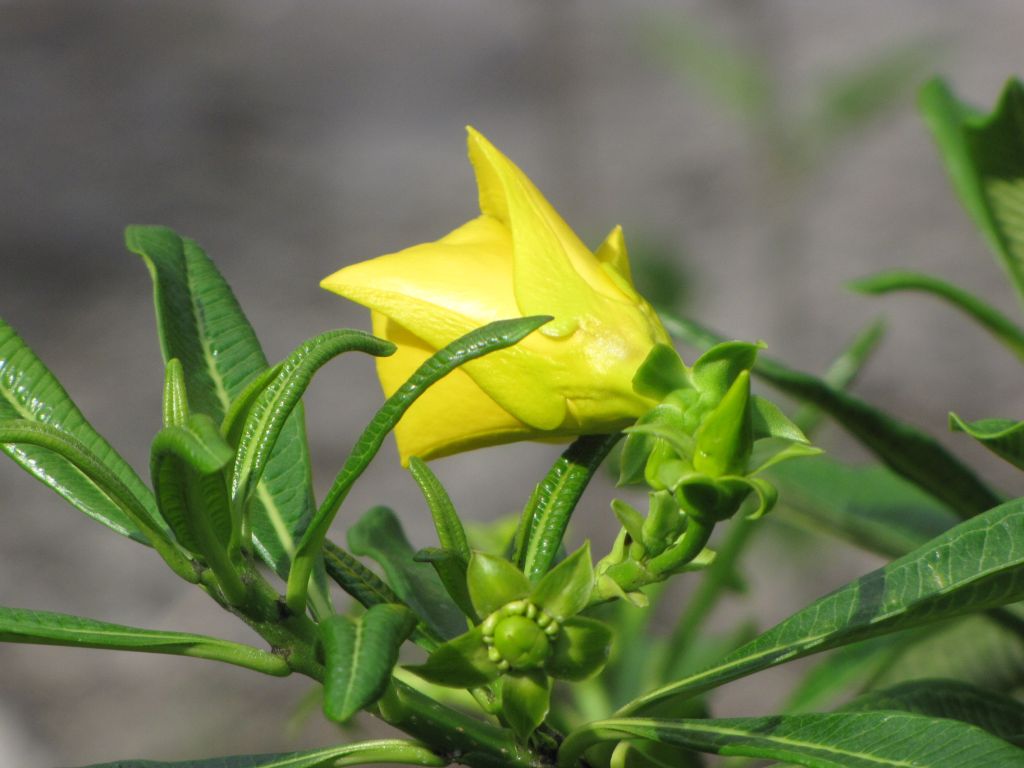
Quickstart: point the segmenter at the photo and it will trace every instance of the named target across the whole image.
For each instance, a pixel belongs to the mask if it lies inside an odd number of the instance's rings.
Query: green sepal
[[[719,522],[731,518],[739,509],[751,490],[751,485],[746,478],[735,476],[712,478],[705,475],[693,474],[682,480],[675,492],[675,498],[680,507],[690,516],[697,519],[713,522]]]
[[[549,710],[552,682],[551,678],[539,670],[532,670],[525,672],[517,672],[508,674],[503,678],[501,692],[502,714],[515,734],[518,740],[525,741],[544,720]]]
[[[611,503],[611,507],[616,517],[634,542],[643,548],[643,536],[644,517],[640,512],[626,502],[615,498]]]
[[[593,619],[576,616],[563,623],[559,634],[554,641],[551,654],[545,665],[545,669],[551,676],[561,679],[576,681],[588,678],[600,671],[605,665],[608,659],[613,635],[611,629],[605,624]]]
[[[675,349],[668,345],[660,343],[654,346],[636,372],[632,380],[632,386],[635,392],[645,397],[660,400],[672,391],[690,386],[685,366]]]
[[[989,450],[1020,469],[1024,469],[1024,422],[1017,422],[1009,419],[989,418],[968,422],[954,413],[949,413],[949,426],[951,430],[965,433],[980,443]]]
[[[415,615],[405,606],[394,604],[377,604],[356,619],[338,614],[329,616],[318,625],[319,636],[324,650],[326,672],[324,680],[324,713],[331,721],[345,723],[361,710],[371,706],[384,694],[397,661],[400,646],[409,637],[417,623]]]
[[[664,425],[670,431],[682,433],[684,429],[684,419],[683,412],[679,407],[669,404],[660,404],[641,416],[633,426],[626,430],[626,436],[620,458],[618,486],[645,482],[645,472],[649,459],[657,443],[657,434],[638,428],[650,424]]]
[[[715,345],[702,354],[694,363],[691,369],[691,379],[695,387],[702,395],[711,397],[713,402],[723,398],[741,372],[749,370],[754,364],[759,350],[766,346],[762,343],[752,343],[737,341],[727,341]]]
[[[426,562],[432,565],[448,594],[463,613],[474,622],[478,622],[481,617],[476,612],[470,598],[467,583],[467,574],[468,564],[461,556],[452,550],[436,547],[427,547],[416,552],[413,559],[417,562]]]
[[[753,468],[748,471],[747,476],[754,476],[782,462],[798,458],[814,456],[822,454],[823,450],[810,444],[793,442],[779,438],[775,438],[767,440],[760,441],[754,447],[749,465]]]
[[[642,543],[648,555],[652,557],[658,555],[668,547],[678,536],[685,524],[685,520],[681,514],[678,506],[669,491],[657,491],[649,494],[649,511],[642,528]]]
[[[165,369],[165,380],[163,394],[163,427],[184,426],[189,414],[189,410],[186,390],[184,369],[179,359],[173,358],[167,362]]]
[[[461,688],[473,688],[488,684],[501,676],[501,671],[495,662],[491,661],[488,655],[488,646],[484,645],[482,628],[478,626],[438,647],[423,664],[405,667],[429,682],[446,687]]]
[[[751,412],[753,439],[758,440],[768,438],[780,438],[800,443],[809,443],[808,439],[800,427],[787,417],[779,407],[769,400],[756,395],[751,395]]]
[[[509,561],[499,557],[475,551],[470,559],[467,571],[467,582],[469,595],[473,607],[479,616],[485,617],[512,601],[526,598],[530,592],[530,585],[525,575]]]
[[[578,613],[586,607],[589,602],[594,582],[594,575],[589,542],[585,542],[578,550],[566,558],[545,575],[536,586],[530,596],[530,600],[538,605],[543,611],[556,620],[561,622]]]
[[[753,446],[752,420],[751,415],[749,370],[740,371],[718,405],[705,417],[695,437],[696,442],[693,460],[694,470],[713,477],[735,474],[745,474],[746,466]]]

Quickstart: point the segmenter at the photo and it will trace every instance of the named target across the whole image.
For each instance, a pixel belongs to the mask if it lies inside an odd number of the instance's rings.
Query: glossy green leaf
[[[1024,469],[1024,423],[1007,419],[987,418],[968,423],[954,413],[949,414],[949,423],[952,430],[966,433],[997,455],[1020,469]]]
[[[983,300],[952,284],[924,274],[897,270],[892,270],[853,281],[847,285],[853,290],[874,295],[903,291],[918,291],[938,297],[960,310],[977,322],[1020,358],[1024,359],[1024,330],[1004,314]]]
[[[396,515],[387,507],[373,507],[347,531],[349,549],[355,554],[372,558],[383,568],[389,586],[423,621],[442,637],[449,638],[465,631],[465,621],[461,613],[448,596],[437,575],[429,564],[416,562],[415,554]]]
[[[189,414],[186,386],[183,367],[178,359],[174,358],[167,362],[165,369],[165,381],[162,405],[163,409],[163,427],[184,426]]]
[[[511,602],[526,598],[530,591],[530,585],[524,574],[508,561],[503,558],[480,552],[474,552],[470,560],[467,572],[467,581],[470,598],[479,616],[485,617]]]
[[[436,353],[420,366],[406,382],[387,399],[360,436],[318,510],[315,518],[303,535],[296,551],[295,563],[288,577],[287,604],[297,612],[305,611],[307,582],[330,525],[352,486],[373,459],[386,437],[413,402],[431,385],[461,365],[492,352],[512,346],[550,320],[545,316],[496,321],[462,336]]]
[[[1024,766],[1024,751],[972,725],[899,712],[865,712],[703,720],[613,719],[591,723],[568,737],[559,751],[559,766],[570,768],[586,749],[600,742],[627,739],[645,739],[711,753],[778,760],[810,768],[980,768]]]
[[[250,411],[257,401],[264,390],[280,374],[283,362],[266,369],[251,379],[242,392],[232,399],[221,425],[221,431],[231,446],[237,447],[241,436],[241,432]]]
[[[332,615],[319,623],[319,632],[324,651],[326,674],[324,680],[324,714],[334,722],[345,723],[358,712],[374,704],[383,694],[391,678],[392,670],[397,662],[400,646],[409,637],[416,623],[415,615],[403,605],[381,604],[372,607],[355,619],[342,615]]]
[[[589,602],[594,583],[594,573],[589,542],[585,542],[581,547],[544,575],[534,588],[529,599],[536,604],[553,618],[560,622],[574,616],[585,608]]]
[[[501,673],[496,663],[489,658],[488,652],[489,648],[483,642],[483,632],[479,626],[445,643],[431,653],[426,662],[419,665],[411,665],[406,668],[428,681],[443,686],[461,688],[472,688],[482,686],[497,679]]]
[[[47,425],[67,433],[98,459],[122,485],[151,519],[158,520],[155,501],[151,492],[128,464],[91,426],[53,375],[7,323],[0,319],[0,420],[20,419]],[[58,453],[34,443],[0,443],[0,449],[24,469],[85,514],[120,534],[148,544],[147,538],[115,502],[80,470]]]
[[[618,713],[630,714],[642,711],[644,707],[669,698],[694,695],[734,680],[797,658],[864,639],[1010,603],[1024,599],[1024,500],[1014,500],[961,524],[894,562],[850,583],[801,610],[708,669],[662,687],[631,702]]]
[[[637,371],[632,380],[633,389],[639,394],[652,399],[659,400],[672,391],[689,386],[689,378],[684,364],[678,354],[671,346],[659,343],[654,346]]]
[[[415,742],[396,740],[379,740],[354,743],[309,751],[273,754],[232,756],[171,762],[140,760],[121,760],[111,763],[95,764],[83,768],[338,768],[383,763],[399,763],[428,766],[448,766],[448,761]]]
[[[351,554],[327,539],[323,549],[323,558],[327,575],[344,590],[367,608],[380,604],[404,604],[400,597],[379,577]],[[433,650],[443,642],[440,636],[425,623],[421,621],[411,636],[415,642],[428,650]]]
[[[253,498],[291,415],[298,406],[312,378],[321,367],[341,354],[352,351],[359,351],[375,356],[385,356],[394,352],[394,345],[364,332],[352,330],[336,330],[324,333],[304,342],[282,363],[278,374],[259,394],[248,411],[239,435],[230,487],[232,504],[239,512],[247,507]],[[278,538],[284,543],[290,539],[291,531],[282,531]]]
[[[588,678],[600,671],[608,661],[612,640],[612,631],[607,625],[597,620],[576,616],[565,621],[552,646],[552,653],[545,665],[545,671],[557,678],[576,681]]]
[[[1020,746],[1024,743],[1024,704],[1004,694],[957,681],[947,680],[917,680],[882,690],[872,691],[862,695],[842,708],[846,711],[897,710],[935,717],[956,720],[977,726],[1000,738]]]
[[[858,546],[892,558],[903,555],[952,527],[958,522],[958,517],[943,504],[883,466],[872,464],[857,466],[846,465],[828,456],[817,456],[806,460],[773,467],[767,475],[779,489],[783,504],[780,514],[786,518],[844,539]]]
[[[1024,299],[1024,198],[1024,88],[1015,78],[1008,81],[994,110],[989,115],[981,115],[958,100],[944,80],[934,79],[920,91],[919,106],[937,144],[953,184],[962,203],[981,232],[1014,285],[1020,298]]]
[[[289,675],[290,669],[283,658],[253,647],[202,635],[151,630],[119,625],[70,615],[5,607],[0,607],[0,642],[36,644],[169,654],[214,660],[277,676]]]
[[[553,465],[545,477],[535,490],[522,514],[516,538],[513,560],[534,583],[548,571],[557,558],[571,516],[597,469],[620,438],[620,434],[583,436],[575,440]]]
[[[0,445],[22,445],[45,451],[59,458],[84,478],[118,510],[120,515],[142,539],[154,547],[171,569],[182,578],[194,583],[200,580],[192,562],[171,539],[171,534],[164,524],[147,509],[104,461],[93,453],[82,443],[64,431],[43,422],[22,419],[0,421]]]
[[[785,393],[814,404],[830,416],[894,470],[951,508],[962,518],[970,517],[997,505],[1002,500],[978,478],[975,473],[955,458],[931,437],[848,394],[832,387],[814,376],[792,370],[773,360],[759,356],[753,372]],[[666,322],[672,333],[699,347],[707,347],[718,342],[719,337],[689,320]]]
[[[544,720],[549,712],[552,682],[550,678],[539,670],[504,675],[502,680],[501,691],[501,713],[520,741],[525,741]]]
[[[477,613],[470,598],[467,581],[468,563],[459,555],[447,549],[432,547],[427,547],[416,552],[414,559],[418,562],[428,563],[433,567],[449,596],[464,615],[475,622],[482,618]]]
[[[410,457],[408,469],[421,491],[431,512],[441,548],[454,554],[468,564],[471,554],[467,537],[461,521],[453,504],[443,485],[426,463],[417,457]]]
[[[267,361],[254,332],[227,283],[196,242],[186,239],[163,227],[132,226],[125,231],[126,248],[144,259],[153,280],[158,334],[164,359],[179,358],[184,369],[191,411],[208,415],[220,424],[232,410],[232,403],[245,391],[248,384],[267,369]],[[255,546],[261,558],[281,577],[287,575],[295,538],[302,534],[314,512],[309,458],[302,412],[300,406],[293,411],[281,433],[257,493],[251,517]]]

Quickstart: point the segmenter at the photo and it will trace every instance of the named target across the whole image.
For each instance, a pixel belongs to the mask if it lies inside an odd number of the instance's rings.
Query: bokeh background
[[[463,125],[474,124],[525,169],[585,240],[595,245],[616,222],[622,226],[653,297],[737,338],[765,339],[772,355],[819,372],[860,327],[881,313],[889,319],[889,336],[855,391],[935,433],[944,433],[945,414],[1019,416],[1024,402],[1017,363],[951,311],[919,296],[872,299],[844,292],[842,282],[889,266],[917,269],[957,281],[1013,313],[1013,297],[952,195],[914,104],[916,89],[934,73],[946,74],[962,96],[990,106],[1007,76],[1024,71],[1024,7],[1018,2],[743,0],[465,0],[283,3],[278,0],[120,1],[0,0],[0,311],[48,363],[90,419],[145,476],[149,439],[158,427],[161,374],[146,270],[120,243],[126,223],[164,223],[200,240],[232,284],[273,360],[327,327],[368,326],[364,312],[317,289],[319,278],[348,263],[438,237],[475,214],[475,189],[464,151]],[[187,659],[0,645],[0,765],[38,768],[132,757],[170,759],[328,744],[343,738],[309,704],[303,679],[261,679],[245,671]],[[135,625],[251,638],[198,593],[170,576],[154,555],[84,519],[7,461],[0,464],[0,604],[68,612]],[[753,610],[765,625],[875,564],[841,545],[803,549],[797,558],[785,528],[772,528],[753,550],[746,571],[754,593],[734,610]],[[434,466],[467,516],[488,521],[517,510],[559,448],[512,446],[439,461]],[[326,487],[380,396],[369,362],[347,358],[326,369],[307,397],[318,488]],[[416,545],[430,543],[425,508],[389,445],[346,503],[343,520],[380,501],[398,508]],[[766,676],[722,692],[718,712],[755,715],[776,700],[786,678]],[[611,534],[607,482],[589,492],[575,534],[606,543]],[[826,429],[820,440],[839,455],[859,456],[838,433]],[[986,467],[981,451],[951,439],[961,456]]]

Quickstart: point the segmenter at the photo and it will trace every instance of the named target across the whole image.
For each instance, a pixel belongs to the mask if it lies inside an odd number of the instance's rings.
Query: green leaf
[[[672,391],[689,386],[689,381],[685,366],[678,354],[671,346],[659,343],[654,346],[634,375],[632,382],[633,389],[639,394],[652,399],[659,400]]]
[[[694,695],[747,675],[808,655],[864,639],[1018,601],[1024,598],[1024,499],[1005,504],[960,525],[892,563],[846,585],[795,614],[709,668],[637,698],[617,714],[632,714],[667,698]]]
[[[243,667],[275,676],[289,675],[290,670],[284,659],[256,648],[216,638],[193,634],[150,630],[108,623],[70,615],[5,607],[0,607],[0,642],[36,644],[169,654],[214,660]]]
[[[396,515],[389,508],[378,506],[367,511],[359,521],[350,528],[347,535],[350,550],[355,554],[373,558],[384,570],[387,582],[397,595],[433,630],[443,637],[452,637],[465,631],[465,621],[461,613],[448,596],[436,573],[430,565],[415,561],[414,552]]]
[[[548,676],[539,670],[510,673],[503,677],[501,689],[501,712],[519,741],[525,741],[544,720],[549,712],[552,682]]]
[[[444,487],[425,462],[417,457],[410,457],[408,469],[419,487],[431,512],[441,548],[464,560],[464,565],[468,565],[471,554],[468,541],[462,523],[452,502]]]
[[[474,552],[470,560],[467,572],[467,582],[470,598],[478,616],[485,617],[511,602],[526,598],[530,591],[530,586],[524,574],[506,559],[480,552]]]
[[[358,712],[374,704],[384,693],[397,660],[400,647],[411,633],[416,623],[415,615],[403,605],[374,605],[361,616],[355,619],[341,615],[332,615],[319,624],[320,638],[324,649],[326,672],[324,683],[324,714],[334,722],[345,723]]]
[[[547,573],[534,588],[529,598],[555,620],[562,622],[583,610],[589,602],[594,583],[594,575],[589,542],[585,542],[581,547]]]
[[[568,737],[559,751],[559,766],[570,768],[586,749],[600,742],[627,739],[644,739],[716,754],[743,756],[783,761],[813,768],[981,768],[1024,766],[1024,751],[973,726],[958,722],[898,712],[865,712],[703,720],[613,719],[591,723]]]
[[[108,468],[152,520],[158,520],[155,501],[151,492],[128,464],[91,426],[53,375],[7,323],[0,319],[0,420],[24,419],[58,429],[72,437]],[[40,445],[8,442],[0,444],[0,449],[24,469],[83,513],[118,533],[144,543],[149,541],[114,500],[64,457]]]
[[[419,550],[413,557],[418,562],[429,563],[434,569],[448,594],[463,614],[474,622],[478,622],[481,618],[477,613],[470,598],[467,581],[468,563],[462,557],[448,549],[429,547]]]
[[[800,443],[809,443],[808,439],[802,430],[782,412],[780,408],[768,399],[755,395],[751,397],[751,412],[753,436],[754,440],[769,438],[779,438]]]
[[[588,678],[600,671],[608,661],[612,640],[612,631],[608,626],[597,620],[576,616],[563,623],[559,634],[554,641],[551,655],[545,665],[545,670],[555,678],[577,681]]]
[[[131,492],[114,471],[84,445],[68,433],[42,422],[22,419],[0,421],[0,445],[23,445],[44,450],[64,461],[103,494],[144,541],[154,547],[171,569],[185,580],[195,583],[200,579],[191,561],[171,538],[170,532]]]
[[[301,752],[258,755],[233,756],[175,762],[164,762],[144,760],[131,760],[85,766],[84,768],[338,768],[383,763],[398,763],[429,766],[446,766],[448,762],[417,743],[399,740],[380,740],[362,742]]]
[[[1002,693],[951,680],[916,680],[883,690],[867,692],[842,708],[846,711],[897,710],[935,717],[951,719],[975,725],[1000,738],[1020,746],[1024,743],[1024,704]]]
[[[179,358],[184,369],[191,411],[205,414],[221,424],[232,411],[232,403],[245,391],[248,384],[268,368],[266,358],[253,330],[227,283],[197,244],[163,227],[130,226],[125,232],[126,248],[144,259],[153,280],[158,333],[164,359]],[[260,556],[281,577],[287,576],[295,539],[303,533],[314,510],[309,458],[301,407],[295,409],[283,428],[259,488],[251,516],[255,545]]]
[[[883,466],[877,465],[849,466],[826,456],[819,456],[773,467],[768,476],[778,488],[784,504],[779,514],[846,540],[855,545],[889,557],[903,555],[954,526],[959,520],[949,509],[929,495]]]
[[[812,403],[828,414],[891,468],[951,508],[962,518],[968,518],[1000,503],[1001,499],[978,478],[973,471],[960,462],[931,437],[848,394],[830,386],[816,377],[792,370],[773,360],[760,355],[754,367],[754,373],[785,393]],[[719,337],[689,320],[666,322],[671,332],[686,341],[699,347],[707,347],[717,342]]]
[[[430,654],[426,662],[420,665],[405,666],[408,670],[433,683],[447,687],[470,688],[486,685],[499,677],[501,673],[496,663],[489,658],[488,652],[489,648],[483,642],[483,632],[479,626],[443,644]]]
[[[437,352],[421,365],[406,382],[387,399],[360,436],[298,546],[294,565],[288,577],[287,602],[292,611],[301,612],[305,611],[307,583],[330,525],[352,486],[373,459],[387,435],[395,426],[403,414],[428,387],[461,365],[490,353],[513,345],[550,320],[545,316],[496,321],[466,334]]]
[[[1020,298],[1024,299],[1024,178],[1024,88],[1015,78],[1008,81],[993,112],[982,116],[958,100],[944,81],[936,78],[923,87],[919,99],[919,106],[938,146],[960,200],[983,235],[1018,292]]]
[[[964,421],[956,413],[949,413],[949,423],[951,430],[964,432],[994,453],[1020,469],[1024,469],[1024,422],[1016,422],[1012,420],[991,418],[968,422]]]
[[[247,508],[255,494],[290,416],[298,406],[315,373],[325,364],[345,352],[360,351],[375,356],[385,356],[394,353],[394,345],[364,332],[351,330],[337,330],[324,333],[304,342],[281,364],[279,373],[258,395],[248,412],[240,432],[231,479],[231,499],[237,515]]]
[[[167,362],[165,370],[165,381],[162,406],[163,406],[163,426],[167,427],[184,425],[189,415],[186,386],[183,369],[179,360],[175,358]]]
[[[931,276],[912,272],[892,270],[850,282],[847,287],[859,292],[876,295],[899,291],[919,291],[933,295],[949,303],[971,317],[1020,358],[1024,360],[1024,330],[996,308],[956,286]]]
[[[575,440],[553,465],[545,477],[535,490],[522,514],[517,534],[513,560],[523,571],[531,582],[536,582],[550,569],[558,555],[566,529],[572,514],[597,469],[620,438],[620,434],[583,436]]]

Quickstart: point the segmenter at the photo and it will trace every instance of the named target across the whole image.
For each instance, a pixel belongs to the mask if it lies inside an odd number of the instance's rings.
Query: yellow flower
[[[347,267],[322,280],[321,286],[372,309],[373,333],[397,344],[399,350],[391,357],[377,359],[378,372],[385,394],[390,395],[433,353],[462,334],[494,320],[541,314],[554,316],[554,320],[513,347],[470,362],[427,390],[409,409],[395,431],[403,465],[409,457],[434,458],[477,447],[528,439],[551,439],[610,431],[626,426],[656,403],[634,392],[631,378],[656,343],[669,343],[668,336],[652,308],[633,288],[625,245],[620,228],[615,227],[594,254],[583,244],[524,173],[478,132],[468,128],[469,157],[476,172],[481,215],[438,240]]]

